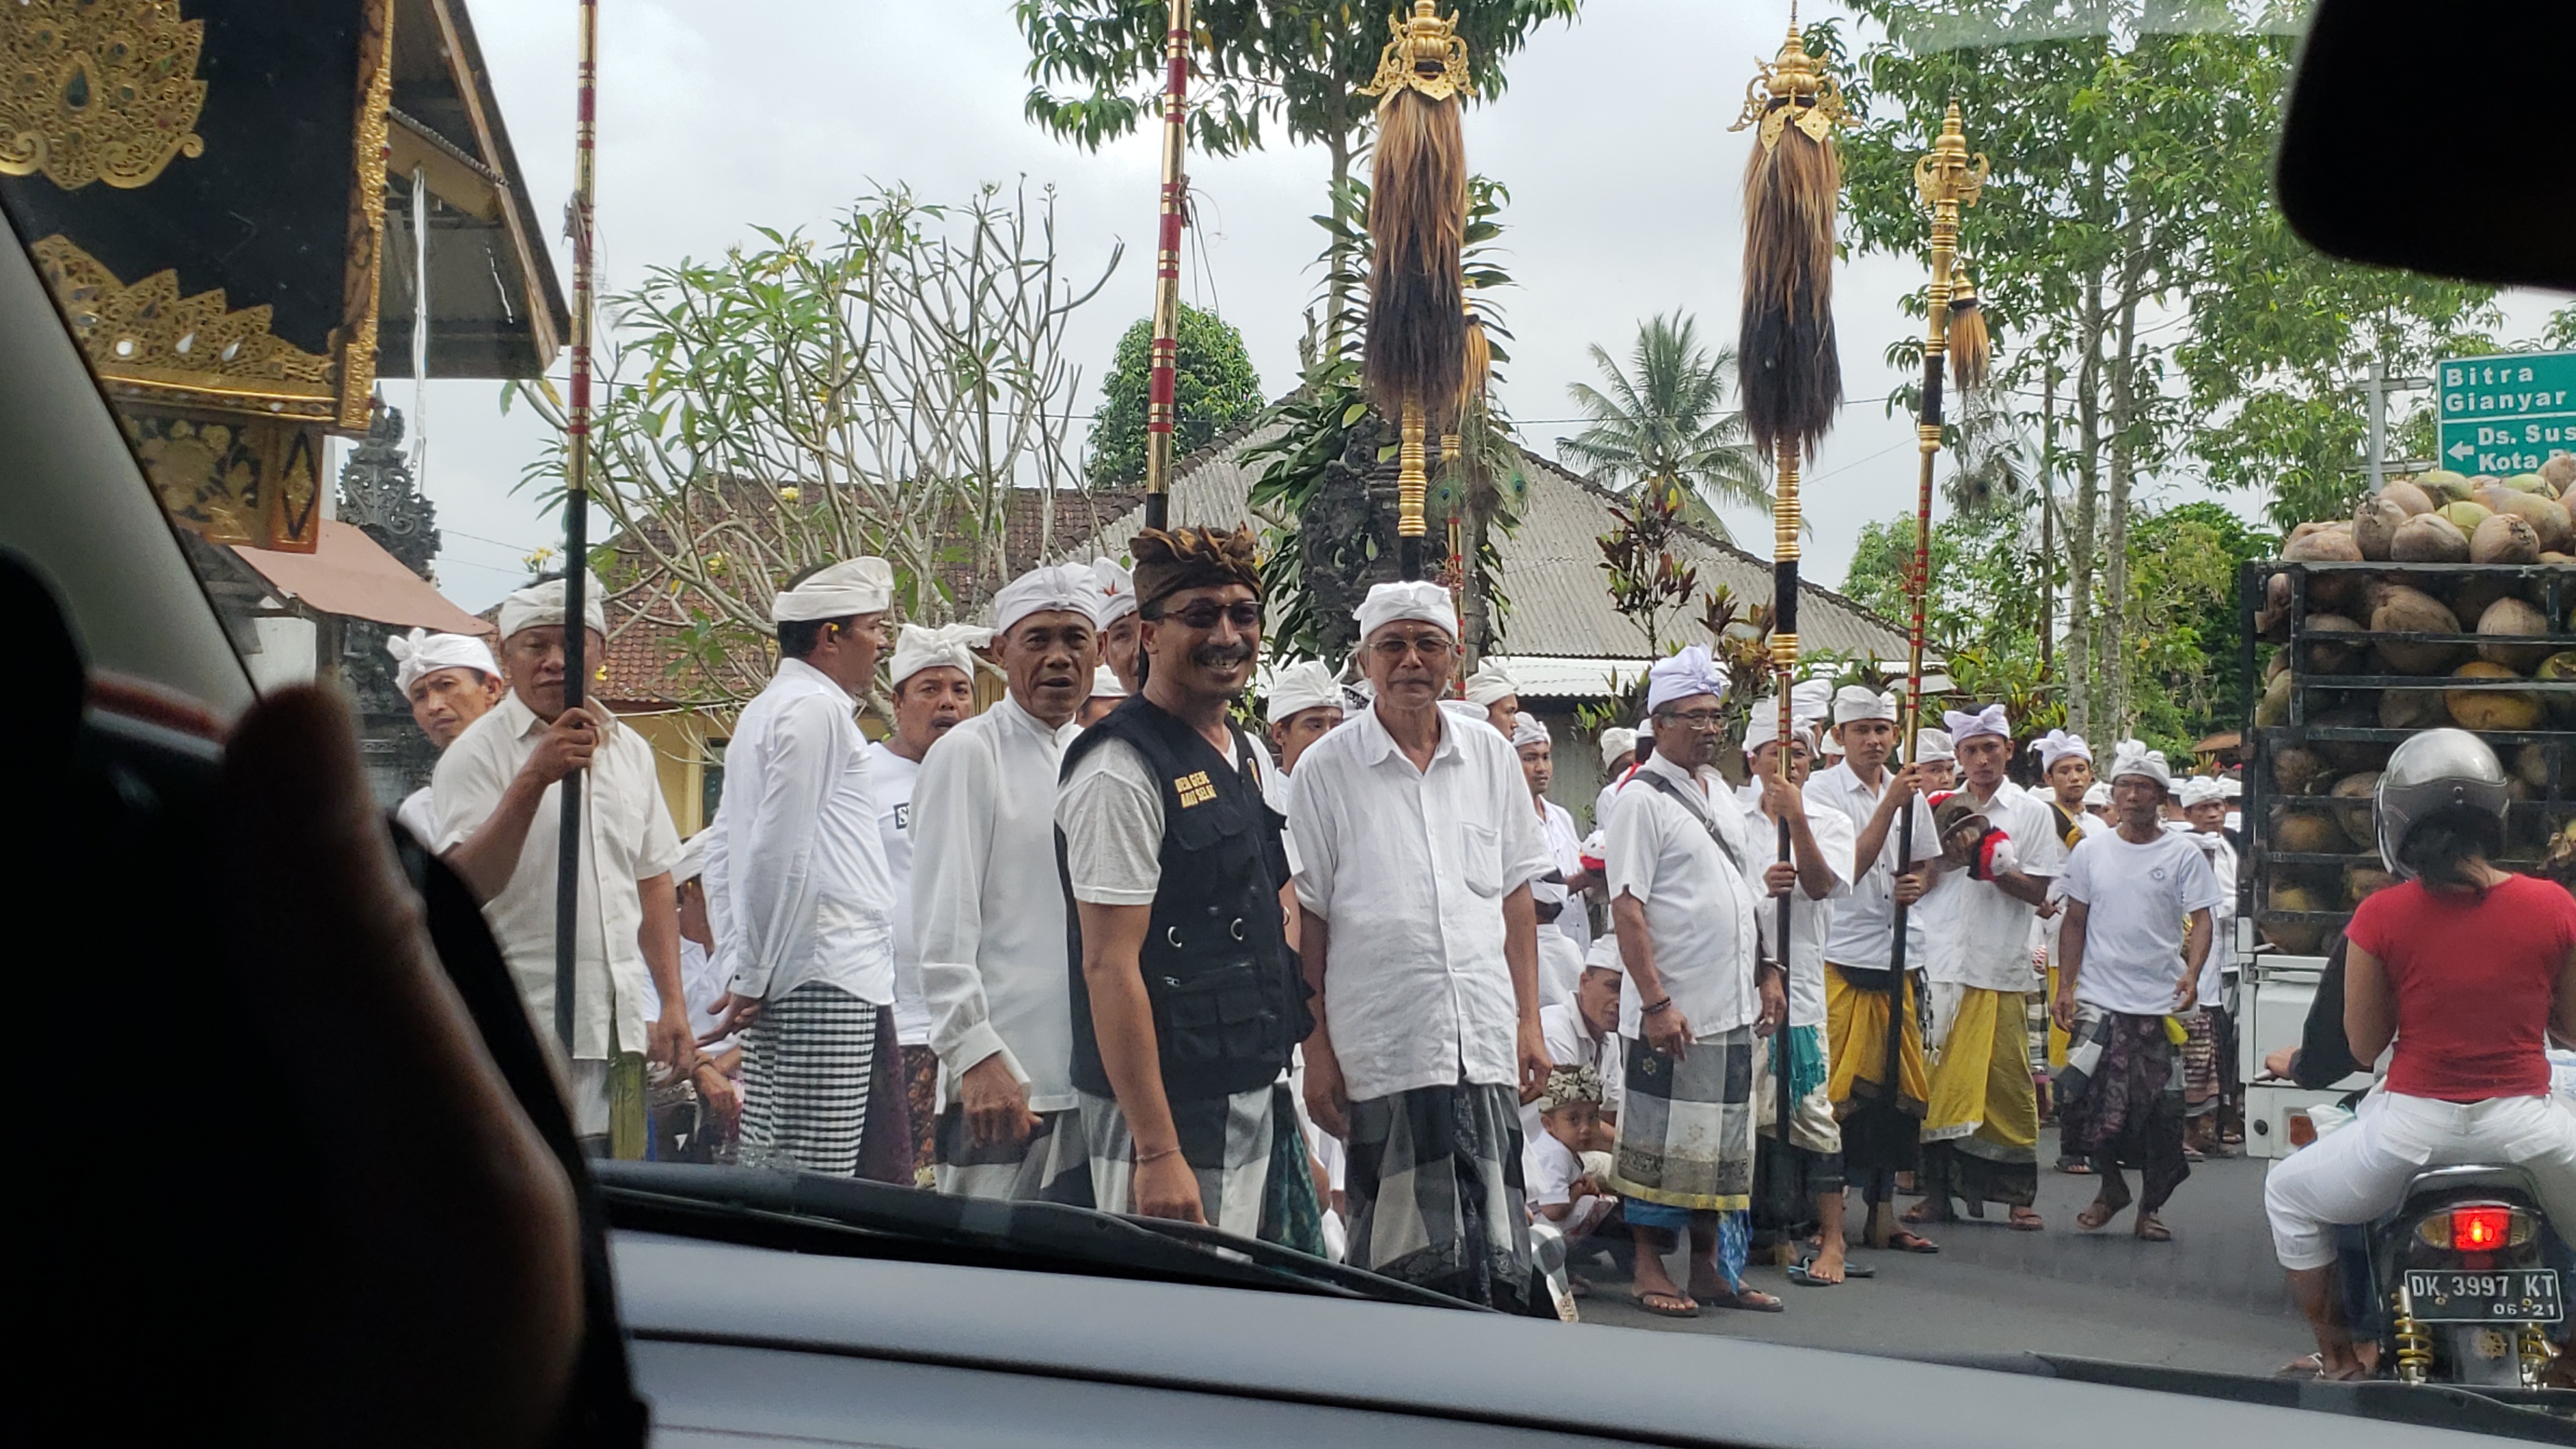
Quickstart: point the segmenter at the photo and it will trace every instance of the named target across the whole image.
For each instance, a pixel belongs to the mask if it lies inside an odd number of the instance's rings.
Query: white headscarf
[[[1775,695],[1754,703],[1747,717],[1741,743],[1743,751],[1749,758],[1764,745],[1778,742],[1780,699]],[[1808,743],[1811,750],[1816,746],[1815,718],[1805,713],[1793,691],[1791,706],[1793,731]]]
[[[885,612],[892,602],[894,576],[890,564],[881,558],[862,556],[828,565],[773,598],[773,623],[806,622]]]
[[[1096,666],[1093,684],[1088,699],[1111,699],[1128,697],[1129,692],[1110,666],[1105,663]]]
[[[486,641],[479,636],[429,632],[415,627],[406,635],[393,635],[386,640],[387,653],[396,661],[395,689],[407,697],[411,686],[425,675],[447,668],[472,668],[497,679],[501,673]]]
[[[2030,748],[2039,755],[2043,774],[2064,758],[2071,756],[2082,758],[2089,764],[2094,758],[2092,751],[2082,736],[2070,733],[2062,729],[2052,729],[2048,734],[2034,741]]]
[[[498,628],[503,641],[528,628],[563,624],[565,613],[565,581],[561,578],[548,580],[508,595],[500,606]],[[585,571],[584,620],[588,630],[605,635],[604,590],[596,576]]]
[[[1929,728],[1918,729],[1913,763],[1956,762],[1953,738],[1944,731]]]
[[[1691,645],[1653,664],[1649,669],[1647,707],[1650,714],[1675,700],[1705,694],[1723,696],[1728,686],[1728,676],[1724,667],[1715,661],[1705,646]]]
[[[1552,737],[1544,724],[1540,723],[1534,714],[1524,711],[1516,717],[1512,738],[1514,749],[1533,744],[1552,744]]]
[[[2121,740],[2115,748],[2114,762],[2107,778],[2113,782],[2132,776],[2152,779],[2170,795],[2172,788],[2172,777],[2166,759],[2160,751],[2150,750],[2141,740]]]
[[[1637,738],[1637,731],[1616,725],[1604,729],[1599,737],[1599,745],[1604,769],[1614,771],[1633,761]]]
[[[993,632],[1003,634],[1033,613],[1053,611],[1077,613],[1097,627],[1102,623],[1100,611],[1105,601],[1089,564],[1065,563],[1034,568],[1002,588],[993,599]]]
[[[1838,690],[1833,697],[1832,718],[1835,725],[1867,720],[1882,720],[1893,722],[1898,719],[1895,697],[1892,693],[1877,693],[1857,685],[1848,685]]]
[[[2083,805],[2088,809],[2108,806],[2110,802],[2110,787],[2108,781],[2097,781],[2087,788],[2082,800]]]
[[[1585,957],[1584,965],[1586,969],[1601,968],[1625,975],[1624,961],[1615,932],[1605,931],[1594,940]],[[1587,841],[1585,848],[1588,852],[1592,843]]]
[[[1489,708],[1506,698],[1516,696],[1520,690],[1517,681],[1498,660],[1488,658],[1463,682],[1462,689],[1465,698],[1478,705]]]
[[[1404,619],[1434,624],[1456,638],[1458,622],[1453,600],[1445,587],[1431,581],[1384,582],[1374,585],[1354,612],[1363,641],[1384,625]]]
[[[1098,613],[1099,626],[1105,629],[1123,617],[1137,612],[1138,606],[1130,571],[1105,557],[1098,557],[1092,562],[1091,569],[1103,601]]]
[[[892,685],[899,688],[908,678],[926,669],[943,666],[958,669],[972,678],[976,661],[973,650],[988,645],[993,635],[990,630],[972,624],[951,624],[934,628],[906,623],[899,632],[890,667]]]
[[[1282,723],[1299,712],[1320,707],[1346,708],[1344,696],[1330,669],[1320,661],[1306,659],[1279,671],[1273,677],[1266,705],[1266,719],[1273,724]]]
[[[2177,791],[2177,803],[2186,809],[2199,805],[2222,802],[2226,799],[2222,782],[2215,777],[2195,776],[2182,780]]]
[[[1976,737],[1989,736],[2011,740],[2011,727],[2006,705],[1995,703],[1975,712],[1945,711],[1944,725],[1954,747]]]

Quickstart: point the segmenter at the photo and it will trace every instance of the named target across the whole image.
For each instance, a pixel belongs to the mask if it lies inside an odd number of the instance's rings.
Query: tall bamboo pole
[[[1186,211],[1185,126],[1191,28],[1190,0],[1169,0],[1156,282],[1152,318],[1146,450],[1146,525],[1157,530],[1168,527],[1168,502],[1176,402],[1177,324],[1181,237]]]
[[[1923,660],[1935,463],[1943,435],[1943,391],[1953,265],[1957,251],[1960,208],[1975,203],[1988,169],[1982,154],[1971,157],[1965,146],[1960,107],[1954,99],[1949,105],[1933,151],[1918,159],[1913,175],[1918,194],[1932,212],[1927,326],[1918,435],[1919,466],[1915,550],[1909,577],[1908,685],[1898,750],[1900,763],[1912,763],[1920,727]],[[1908,908],[1900,899],[1893,911],[1890,1017],[1886,1049],[1886,1083],[1891,1103],[1901,1098],[1901,1028],[1908,1011],[1906,965]],[[1913,861],[1913,808],[1900,812],[1897,867],[1901,874]]]
[[[567,429],[568,459],[564,517],[566,559],[563,632],[565,708],[579,707],[583,703],[586,666],[587,511],[592,378],[591,325],[593,306],[597,0],[578,0],[579,46],[577,85],[576,161],[570,219],[574,267],[570,338],[571,368]],[[583,805],[587,781],[568,777],[561,785],[557,889],[555,1026],[568,1058],[574,1049],[577,944]]]

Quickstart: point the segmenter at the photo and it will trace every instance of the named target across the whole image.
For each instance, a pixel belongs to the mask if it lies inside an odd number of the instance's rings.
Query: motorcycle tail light
[[[2287,1114],[2287,1135],[2290,1146],[2295,1149],[2311,1144],[2317,1140],[2317,1133],[2311,1116],[2304,1110],[2293,1110]]]
[[[2463,1253],[2488,1254],[2527,1243],[2535,1231],[2530,1217],[2506,1205],[2459,1206],[2427,1217],[2418,1225],[2417,1236],[2429,1246]]]

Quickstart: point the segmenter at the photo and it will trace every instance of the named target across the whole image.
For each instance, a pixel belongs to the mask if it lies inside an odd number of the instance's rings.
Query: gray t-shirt
[[[1124,739],[1112,739],[1088,751],[1060,789],[1055,818],[1065,835],[1067,867],[1075,899],[1097,905],[1151,905],[1159,885],[1159,855],[1164,833],[1163,786],[1150,774],[1141,755]],[[1266,792],[1273,766],[1263,749],[1249,750],[1255,787]]]

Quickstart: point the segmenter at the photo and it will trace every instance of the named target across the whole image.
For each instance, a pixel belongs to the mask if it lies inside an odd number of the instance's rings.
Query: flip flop
[[[1655,1291],[1629,1294],[1631,1304],[1650,1314],[1670,1318],[1691,1319],[1701,1316],[1701,1307],[1687,1293]],[[1655,1306],[1654,1299],[1686,1303],[1691,1306],[1684,1308]]]
[[[2162,1243],[2172,1241],[2172,1232],[2153,1215],[2142,1214],[2133,1229],[2135,1237],[2143,1241]]]
[[[1918,1254],[1934,1254],[1941,1251],[1939,1245],[1917,1234],[1900,1230],[1890,1235],[1887,1246],[1892,1250]]]
[[[1708,1295],[1706,1306],[1752,1312],[1769,1313],[1785,1313],[1785,1303],[1774,1296],[1748,1289],[1721,1295]]]
[[[1804,1287],[1830,1287],[1842,1285],[1842,1280],[1826,1280],[1814,1275],[1812,1271],[1813,1258],[1803,1258],[1787,1266],[1786,1275],[1792,1284]],[[1845,1269],[1845,1279],[1849,1278],[1851,1273],[1847,1262]]]
[[[2011,1230],[2019,1232],[2034,1232],[2045,1231],[2045,1221],[2035,1214],[2029,1217],[2011,1217],[2007,1219],[2007,1225]]]
[[[2064,1174],[2080,1176],[2092,1175],[2092,1169],[2088,1163],[2076,1158],[2061,1158],[2056,1165],[2056,1170]]]

